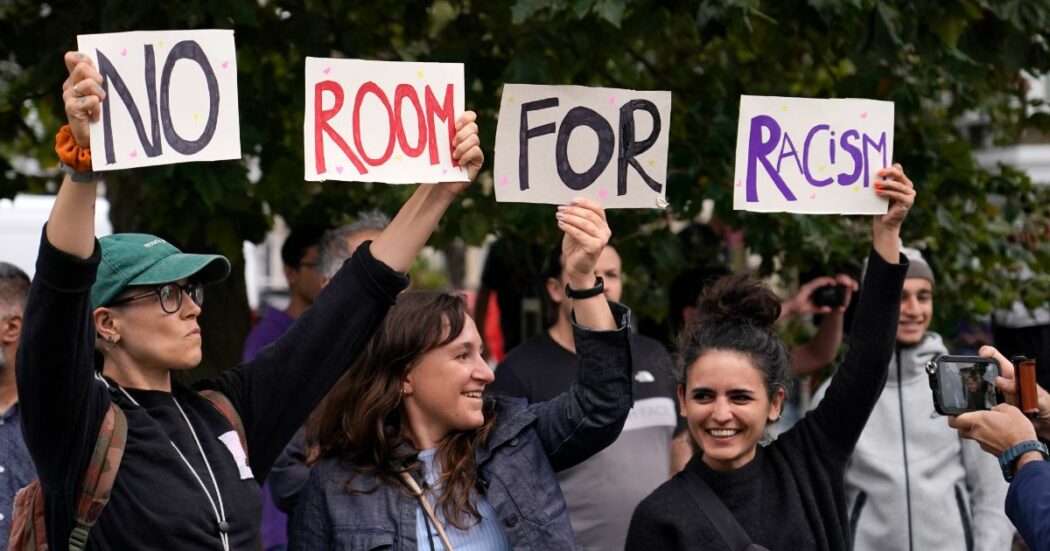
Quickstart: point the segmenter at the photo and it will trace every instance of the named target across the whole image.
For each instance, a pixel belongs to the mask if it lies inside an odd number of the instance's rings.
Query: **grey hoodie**
[[[934,410],[932,396],[924,366],[931,359],[947,351],[939,335],[928,332],[917,346],[898,349],[890,364],[886,386],[869,419],[848,466],[846,477],[847,500],[855,550],[920,551],[1004,551],[1010,549],[1014,529],[1003,512],[1007,488],[995,457],[983,452],[975,442],[961,439]],[[819,403],[827,387],[826,381],[813,398],[812,407]]]

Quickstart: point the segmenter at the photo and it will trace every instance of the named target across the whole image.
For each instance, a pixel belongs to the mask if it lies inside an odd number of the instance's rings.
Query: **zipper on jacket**
[[[898,401],[899,405],[903,460],[904,471],[907,522],[909,550],[914,551],[912,520],[910,489],[910,477],[908,465],[907,442],[903,401],[902,367],[901,362],[901,352],[898,344],[895,349],[898,389]]]
[[[974,551],[974,545],[971,518],[967,510],[967,501],[959,484],[955,485],[955,496],[957,505],[959,509],[966,546],[967,551]]]

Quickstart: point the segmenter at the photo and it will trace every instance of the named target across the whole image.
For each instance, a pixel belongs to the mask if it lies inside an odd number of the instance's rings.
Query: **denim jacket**
[[[567,509],[554,473],[581,463],[616,440],[632,405],[631,357],[628,338],[630,310],[619,304],[609,303],[620,328],[610,331],[590,331],[574,325],[574,336],[581,368],[578,379],[567,392],[548,402],[529,404],[522,398],[494,397],[496,421],[488,441],[476,450],[475,459],[479,475],[479,490],[493,507],[514,550],[544,550],[577,549]],[[417,549],[416,530],[417,500],[399,487],[382,483],[371,493],[349,493],[345,486],[354,468],[332,457],[316,465],[297,505],[289,535],[291,550],[339,549],[346,550],[388,549],[409,551]],[[360,475],[353,480],[356,488],[369,488],[376,482],[372,475]]]

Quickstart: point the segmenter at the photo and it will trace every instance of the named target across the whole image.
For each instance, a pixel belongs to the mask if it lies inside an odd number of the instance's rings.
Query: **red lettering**
[[[397,139],[403,152],[408,156],[414,158],[420,156],[426,147],[427,128],[424,121],[424,113],[415,89],[410,84],[401,84],[396,87],[394,103],[394,116],[397,123]],[[410,101],[416,113],[418,138],[415,147],[409,146],[401,114],[403,102],[406,98]]]
[[[328,121],[338,113],[342,107],[344,96],[341,86],[336,82],[329,80],[318,82],[315,87],[314,110],[314,136],[315,162],[317,174],[325,174],[326,167],[323,143],[323,133],[327,133],[344,154],[361,174],[367,173],[367,169],[352,151],[347,143],[331,126]],[[324,110],[322,98],[325,91],[334,94],[335,102],[332,109]]]
[[[353,132],[354,142],[361,156],[365,161],[373,166],[377,166],[386,162],[392,156],[395,139],[394,117],[390,103],[385,93],[373,82],[369,81],[362,85],[356,96],[353,112]],[[364,99],[367,93],[373,93],[381,102],[386,110],[388,123],[388,142],[383,154],[378,158],[370,158],[364,149],[361,138],[360,110]]]
[[[435,115],[441,120],[447,123],[449,143],[449,154],[453,166],[459,166],[451,154],[454,149],[452,145],[455,134],[455,121],[453,84],[449,83],[446,87],[445,95],[441,104],[439,104],[430,87],[426,86],[425,93],[426,115],[428,130],[431,166],[439,163],[434,117]]]

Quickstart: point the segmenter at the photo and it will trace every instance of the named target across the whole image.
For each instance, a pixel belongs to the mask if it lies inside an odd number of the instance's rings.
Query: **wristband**
[[[567,283],[565,287],[565,294],[568,298],[575,299],[585,299],[593,297],[603,293],[604,291],[604,284],[602,276],[596,276],[595,284],[592,288],[580,290],[574,290]]]
[[[1042,454],[1044,460],[1050,459],[1050,452],[1048,452],[1047,446],[1041,442],[1034,440],[1029,440],[1017,444],[1006,450],[998,459],[1004,477],[1007,482],[1011,482],[1015,474],[1014,465],[1019,458],[1026,453],[1033,451],[1037,451]]]
[[[78,183],[91,183],[96,182],[102,178],[102,173],[94,171],[80,172],[65,164],[61,164],[60,166],[63,172],[70,176],[71,180]]]

